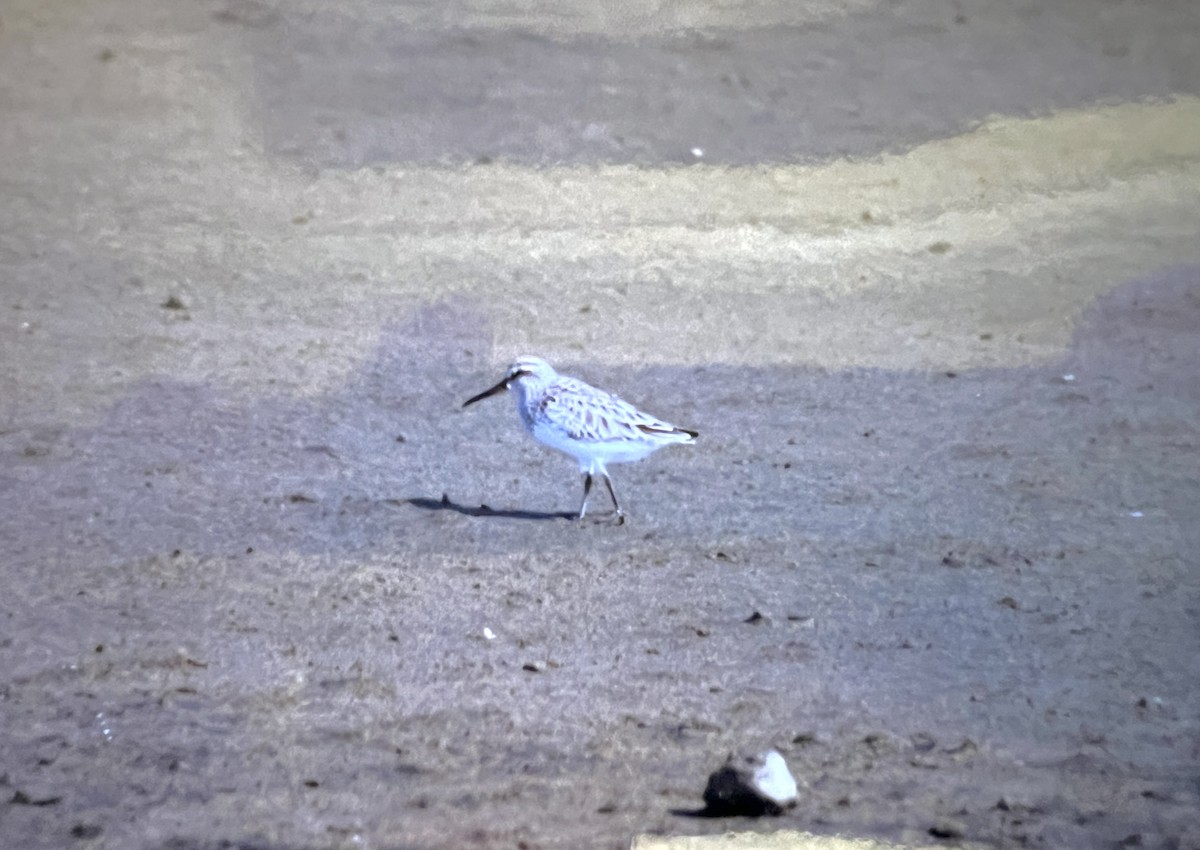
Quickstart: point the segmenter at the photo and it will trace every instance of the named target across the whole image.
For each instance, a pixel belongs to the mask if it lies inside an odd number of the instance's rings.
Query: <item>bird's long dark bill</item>
[[[509,379],[507,377],[496,385],[485,391],[465,401],[463,405],[464,408],[474,403],[506,390],[508,386]]]

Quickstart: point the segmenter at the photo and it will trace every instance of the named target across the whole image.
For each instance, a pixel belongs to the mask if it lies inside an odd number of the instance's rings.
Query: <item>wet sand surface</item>
[[[888,4],[669,6],[635,19],[578,5],[474,7],[135,1],[62,7],[19,1],[0,12],[0,835],[3,847],[307,848],[626,847],[633,836],[797,829],[916,845],[1198,848],[1200,843],[1200,110],[1200,62],[1189,45],[1200,15],[1192,3]],[[702,435],[700,441],[612,471],[630,520],[623,526],[567,520],[580,488],[574,464],[528,439],[506,399],[459,409],[525,350]],[[775,819],[695,819],[706,777],[735,749],[778,747],[802,785],[798,807]]]

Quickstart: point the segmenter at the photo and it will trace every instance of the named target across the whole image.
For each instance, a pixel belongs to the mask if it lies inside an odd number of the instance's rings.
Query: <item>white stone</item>
[[[790,772],[782,755],[773,749],[758,756],[761,763],[754,771],[750,784],[759,794],[782,808],[786,808],[796,803],[798,796],[797,783]]]

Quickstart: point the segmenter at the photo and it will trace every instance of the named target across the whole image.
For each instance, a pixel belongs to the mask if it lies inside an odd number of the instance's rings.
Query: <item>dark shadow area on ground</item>
[[[789,534],[815,539],[850,538],[884,547],[915,535],[958,540],[992,539],[1037,550],[1092,544],[1136,511],[1174,519],[1183,528],[1200,528],[1194,477],[1200,402],[1200,269],[1179,267],[1116,289],[1086,312],[1068,353],[1055,364],[942,374],[731,367],[584,369],[580,376],[637,400],[653,397],[656,413],[694,423],[706,436],[701,445],[668,449],[639,464],[617,466],[614,478],[627,496],[630,524],[658,535],[688,539]],[[496,369],[483,355],[484,322],[464,304],[439,304],[386,331],[373,357],[339,389],[323,396],[234,398],[218,389],[163,379],[144,382],[93,427],[20,430],[1,435],[0,525],[11,560],[42,563],[86,552],[93,559],[124,559],[178,550],[207,554],[245,550],[326,553],[363,551],[510,551],[531,545],[529,534],[512,528],[485,535],[428,521],[446,513],[462,518],[554,519],[571,515],[578,482],[571,461],[531,441],[506,402],[463,414],[457,404]],[[495,492],[504,492],[504,504],[489,505]],[[396,511],[397,501],[419,510]]]
[[[334,11],[273,18],[242,30],[255,66],[255,97],[269,151],[335,168],[398,163],[433,164],[508,161],[527,164],[704,162],[723,166],[876,155],[956,133],[995,114],[1024,115],[1109,101],[1137,100],[1200,91],[1200,81],[1188,75],[1200,14],[1193,3],[1162,7],[1153,15],[1096,13],[1090,4],[1014,4],[1005,17],[1008,26],[974,27],[970,7],[917,2],[831,17],[808,26],[687,33],[617,41],[594,36],[556,38],[507,29],[428,32],[397,22],[365,29],[357,19]],[[970,97],[911,97],[913,92],[970,92]],[[1153,44],[1153,56],[1138,54]]]

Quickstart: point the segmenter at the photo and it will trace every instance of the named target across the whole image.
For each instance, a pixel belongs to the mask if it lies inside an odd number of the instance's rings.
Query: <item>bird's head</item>
[[[518,358],[508,368],[503,379],[494,386],[468,399],[463,405],[465,407],[515,386],[525,393],[547,386],[557,377],[557,372],[545,361],[535,356],[525,355]]]

